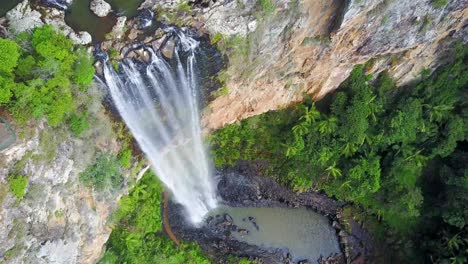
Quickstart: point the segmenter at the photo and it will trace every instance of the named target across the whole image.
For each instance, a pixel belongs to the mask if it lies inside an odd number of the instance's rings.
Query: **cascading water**
[[[174,51],[172,66],[157,52],[147,47],[151,55],[151,62],[143,67],[127,58],[121,65],[122,73],[117,73],[108,62],[104,67],[104,78],[116,107],[138,143],[152,164],[152,168],[164,184],[171,190],[176,201],[184,206],[191,221],[195,224],[199,223],[208,212],[216,207],[217,203],[211,165],[202,140],[199,109],[199,89],[196,70],[196,51],[199,43],[182,32],[174,32],[180,43]]]

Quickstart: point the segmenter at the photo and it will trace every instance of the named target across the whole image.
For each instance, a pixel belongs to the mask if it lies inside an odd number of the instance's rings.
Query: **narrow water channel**
[[[237,226],[237,231],[232,232],[233,236],[238,240],[253,245],[260,246],[266,248],[275,248],[288,249],[294,261],[298,261],[307,259],[311,263],[316,263],[321,256],[327,257],[336,253],[340,253],[340,249],[335,229],[330,224],[327,218],[310,210],[303,208],[298,209],[284,208],[237,208],[227,207],[220,208],[209,215],[223,214],[227,214],[231,216],[235,225]]]

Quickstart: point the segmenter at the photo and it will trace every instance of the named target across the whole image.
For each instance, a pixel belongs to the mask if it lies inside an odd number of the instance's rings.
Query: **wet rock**
[[[249,231],[245,229],[238,229],[237,231],[240,235],[245,236],[243,235],[248,235],[249,233]]]
[[[163,44],[165,45],[160,49],[162,54],[168,59],[172,59],[175,47],[175,43],[174,39],[170,38],[170,39],[166,41],[167,42]]]
[[[9,28],[11,31],[18,32],[29,31],[36,27],[42,26],[43,24],[41,17],[41,13],[37,11],[32,9],[28,1],[29,0],[25,0],[20,3],[13,9],[9,11],[6,15],[6,17],[9,22]]]
[[[101,61],[96,61],[93,66],[94,66],[95,70],[96,70],[96,74],[99,76],[103,76],[103,65]]]
[[[113,38],[117,39],[121,39],[123,36],[125,32],[124,30],[125,28],[125,24],[127,20],[127,17],[123,16],[117,18],[117,22],[116,23],[112,29],[111,34]]]
[[[137,17],[138,21],[138,29],[144,29],[149,27],[153,24],[152,23],[154,17],[154,13],[152,10],[148,9],[144,9],[140,11]]]
[[[84,31],[81,31],[77,33],[73,32],[71,32],[68,36],[73,42],[74,43],[80,45],[84,45],[88,44],[92,42],[92,37],[88,32]]]
[[[155,50],[159,50],[164,41],[164,38],[159,38],[161,39],[157,39],[151,42],[151,47]]]
[[[128,35],[128,39],[133,40],[135,40],[141,32],[141,31],[138,30],[134,28],[133,27],[130,31],[130,33]]]
[[[92,2],[91,0],[90,7],[91,11],[99,17],[104,17],[108,15],[111,11],[112,10],[111,5],[103,0],[93,0]]]
[[[46,6],[51,7],[53,7],[62,10],[66,10],[70,6],[73,1],[74,0],[42,0],[41,3]],[[80,1],[82,0],[77,0]]]
[[[149,62],[150,60],[150,56],[151,56],[149,52],[143,48],[139,48],[139,49],[132,50],[127,53],[126,57],[129,58],[135,59],[144,62]]]

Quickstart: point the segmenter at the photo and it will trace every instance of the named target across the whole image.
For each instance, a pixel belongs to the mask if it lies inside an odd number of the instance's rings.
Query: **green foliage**
[[[447,5],[448,1],[446,0],[431,0],[431,3],[433,7],[437,9],[440,8],[441,8]]]
[[[75,63],[74,68],[74,72],[73,79],[77,85],[90,85],[93,79],[95,73],[95,69],[93,66],[93,60],[91,56],[83,49],[79,50],[78,51],[78,55],[79,55]]]
[[[96,190],[101,191],[111,188],[115,188],[119,186],[122,180],[122,174],[119,162],[117,158],[113,155],[109,153],[104,153],[99,156],[94,164],[90,166],[84,171],[80,175],[80,181],[84,184],[89,187],[94,187]]]
[[[124,147],[120,152],[118,156],[120,165],[124,168],[129,168],[131,165],[132,154],[132,150],[130,148],[126,147]]]
[[[182,12],[187,12],[189,11],[191,7],[189,3],[190,2],[182,1],[176,6],[176,10]]]
[[[222,33],[217,32],[211,39],[210,42],[212,45],[216,45],[217,43],[223,39],[224,39],[224,37]]]
[[[216,98],[217,97],[218,97],[229,94],[229,88],[228,90],[227,86],[224,86],[215,91],[211,93],[212,96]]]
[[[23,176],[13,176],[8,178],[8,182],[9,184],[10,190],[16,198],[21,199],[26,193],[26,189],[28,181],[27,177]]]
[[[138,183],[131,191],[128,196],[124,196],[120,201],[120,208],[115,212],[114,219],[118,222],[111,234],[106,246],[106,252],[99,263],[103,264],[118,263],[171,263],[206,264],[210,263],[207,258],[203,255],[199,247],[192,243],[183,243],[181,247],[177,247],[171,240],[161,234],[162,226],[161,212],[163,188],[158,180],[151,172],[147,172]]]
[[[0,104],[4,104],[18,122],[24,123],[33,118],[39,119],[45,117],[51,126],[59,126],[71,112],[77,112],[78,103],[75,99],[77,93],[91,83],[94,73],[91,57],[82,49],[75,49],[71,41],[61,34],[56,33],[51,25],[34,29],[32,35],[22,33],[18,35],[14,42],[10,40],[0,39],[1,59],[3,63],[0,69]]]
[[[88,118],[88,114],[86,113],[78,114],[74,113],[70,115],[70,120],[68,121],[70,129],[73,135],[77,137],[81,135],[82,133],[88,129],[90,125],[89,122]]]
[[[357,66],[335,94],[329,96],[330,104],[305,102],[285,110],[270,112],[223,128],[210,137],[216,167],[232,165],[239,160],[266,160],[271,165],[261,173],[277,177],[279,181],[292,187],[295,191],[302,192],[313,187],[341,200],[351,202],[366,216],[376,217],[388,229],[402,238],[409,238],[418,228],[418,224],[430,215],[437,215],[437,227],[449,226],[446,237],[454,237],[466,223],[467,210],[460,206],[467,203],[461,196],[468,197],[465,190],[460,188],[463,177],[448,176],[448,180],[438,175],[435,185],[455,191],[435,195],[429,192],[425,183],[427,166],[440,159],[448,159],[466,138],[468,110],[466,97],[468,81],[466,61],[468,49],[458,45],[449,57],[452,61],[430,76],[426,72],[420,84],[399,90],[385,72],[375,79],[364,74],[364,66]],[[440,211],[429,213],[424,204],[431,197],[442,197],[451,204]],[[450,256],[458,255],[459,250],[451,250]],[[467,161],[459,163],[466,168]],[[456,175],[444,171],[445,175]],[[434,204],[441,204],[438,199]],[[457,175],[465,175],[459,171]]]
[[[0,61],[2,62],[0,65],[0,74],[3,75],[8,75],[12,73],[13,69],[17,66],[19,57],[20,57],[20,50],[18,45],[13,41],[6,39],[4,39],[0,38]]]
[[[271,1],[273,0],[259,0],[258,3],[263,13],[267,16],[269,16],[273,14],[276,9],[276,5]]]

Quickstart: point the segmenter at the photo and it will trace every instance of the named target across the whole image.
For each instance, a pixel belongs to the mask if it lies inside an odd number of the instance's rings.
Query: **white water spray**
[[[113,100],[119,112],[143,151],[149,159],[156,174],[167,187],[171,190],[176,201],[184,206],[191,221],[195,224],[200,223],[207,212],[217,206],[216,195],[212,174],[212,167],[202,140],[198,96],[199,90],[196,71],[196,53],[198,42],[178,31],[177,35],[180,41],[180,45],[174,52],[174,67],[150,48],[146,49],[151,53],[151,62],[143,68],[127,58],[121,65],[122,74],[117,73],[108,62],[104,67],[104,77]],[[182,53],[187,56],[178,56]]]

